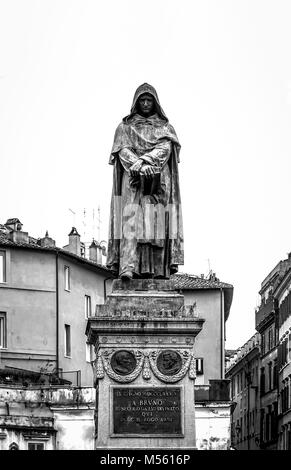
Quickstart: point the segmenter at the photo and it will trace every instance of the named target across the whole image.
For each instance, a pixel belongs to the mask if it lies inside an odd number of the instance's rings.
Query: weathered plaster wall
[[[222,344],[221,325],[221,313],[220,290],[210,290],[205,290],[189,291],[185,290],[183,293],[185,297],[185,304],[188,305],[196,302],[198,317],[199,316],[205,319],[202,330],[195,340],[194,350],[196,357],[202,357],[204,360],[204,371],[203,382],[201,377],[198,376],[197,384],[203,383],[207,384],[210,379],[222,379],[221,368],[222,370],[221,357],[222,359],[221,348],[224,347],[224,340]]]
[[[228,450],[230,443],[230,425],[231,421],[230,414],[230,403],[222,404],[210,403],[207,405],[195,405],[196,425],[196,446],[198,450]]]
[[[26,249],[5,249],[7,262],[7,277],[6,282],[0,284],[0,312],[6,312],[7,320],[7,348],[0,350],[0,367],[8,366],[38,371],[42,368],[51,373],[56,366],[56,252],[45,252],[35,249],[30,250]],[[104,280],[107,274],[100,274],[86,265],[72,259],[59,256],[59,367],[66,371],[72,371],[81,370],[81,386],[93,386],[93,377],[91,363],[86,361],[86,341],[85,330],[87,320],[85,316],[85,295],[89,295],[91,299],[92,315],[94,315],[96,304],[104,303]],[[64,324],[69,324],[71,328],[71,357],[67,358],[64,354]],[[71,282],[70,292],[65,290],[64,279],[64,265],[70,266]],[[70,380],[77,378],[71,374],[63,376]],[[105,287],[110,291],[110,280]]]
[[[56,347],[55,326],[55,264],[54,255],[50,253],[45,253],[35,250],[27,250],[16,249],[7,251],[8,262],[7,267],[7,282],[0,285],[0,311],[6,312],[7,318],[7,348],[1,350],[0,363],[2,367],[6,365],[33,370],[38,370],[46,365],[48,361],[53,361],[54,365]]]
[[[20,450],[26,450],[29,441],[44,442],[46,450],[54,449],[65,450],[92,450],[94,446],[94,426],[95,388],[41,388],[30,389],[7,387],[1,387],[0,392],[0,450],[8,450],[10,445],[14,442],[18,445]]]
[[[61,258],[59,262],[59,291],[60,307],[59,305],[60,319],[59,323],[60,329],[59,340],[60,344],[59,367],[66,371],[82,369],[82,386],[93,386],[93,376],[91,364],[86,361],[86,337],[85,332],[87,321],[85,314],[85,295],[91,296],[91,301],[92,315],[94,315],[96,304],[104,304],[104,276],[88,269],[79,264],[66,259]],[[71,358],[65,357],[64,334],[64,325],[67,324],[71,326]],[[65,290],[64,266],[70,266],[70,291]]]
[[[71,408],[59,410],[54,409],[55,427],[57,429],[56,448],[58,450],[94,450],[94,436],[95,432],[94,415],[94,409],[81,408],[77,409]]]

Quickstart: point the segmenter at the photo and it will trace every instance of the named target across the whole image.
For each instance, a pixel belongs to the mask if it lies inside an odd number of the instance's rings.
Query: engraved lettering
[[[180,388],[176,387],[166,388],[161,387],[157,388],[144,387],[136,388],[113,388],[113,412],[114,434],[137,434],[135,435],[150,434],[181,435],[182,431],[181,426],[181,393]]]

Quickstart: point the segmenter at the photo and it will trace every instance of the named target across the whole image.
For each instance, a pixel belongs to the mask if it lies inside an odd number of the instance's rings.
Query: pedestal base
[[[202,328],[203,320],[195,316],[195,312],[189,308],[185,309],[183,296],[174,290],[170,281],[163,280],[132,280],[125,283],[117,279],[113,285],[112,294],[108,296],[107,303],[97,308],[97,316],[89,319],[87,329],[88,341],[96,345],[95,384],[97,392],[96,421],[96,447],[106,449],[122,449],[126,446],[132,449],[195,449],[195,411],[194,396],[195,362],[193,350],[195,337]]]

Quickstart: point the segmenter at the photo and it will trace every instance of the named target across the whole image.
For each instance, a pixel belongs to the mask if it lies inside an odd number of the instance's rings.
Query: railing
[[[64,381],[68,383],[68,385],[71,385],[75,387],[81,387],[81,370],[73,371],[64,371],[60,370],[58,375],[60,379],[61,379],[63,383]]]
[[[46,386],[66,386],[81,387],[81,370],[73,371],[64,371],[60,369],[58,373],[54,372],[50,372],[34,371],[28,370],[7,366],[5,368],[0,370],[0,384],[5,386],[10,385],[16,385],[28,387],[33,385]]]

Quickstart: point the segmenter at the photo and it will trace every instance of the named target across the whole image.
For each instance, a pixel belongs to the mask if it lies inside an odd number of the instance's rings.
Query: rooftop
[[[224,292],[224,311],[225,321],[228,319],[232,302],[233,296],[233,285],[226,283],[222,282],[218,279],[214,273],[210,273],[210,275],[205,278],[202,274],[200,277],[196,275],[185,273],[175,273],[171,278],[174,282],[175,288],[183,290],[207,290],[222,289]]]
[[[62,248],[55,246],[44,246],[41,242],[42,238],[35,238],[28,235],[22,239],[17,240],[13,241],[11,234],[12,232],[6,226],[7,222],[6,225],[0,224],[0,246],[4,246],[18,248],[22,248],[42,251],[49,252],[54,252],[59,253],[64,256],[69,257],[87,265],[93,267],[97,268],[105,272],[107,276],[111,274],[111,271],[105,266],[89,259],[71,252]]]
[[[27,234],[24,238],[19,237],[13,240],[11,228],[7,226],[8,222],[12,221],[17,221],[20,219],[9,219],[4,225],[0,224],[0,246],[15,247],[51,252],[57,252],[67,257],[70,257],[79,261],[98,268],[113,276],[111,271],[105,266],[89,259],[71,252],[66,249],[51,245],[45,245],[41,242],[43,238],[36,238],[32,237]],[[207,277],[184,273],[176,273],[171,278],[174,282],[175,288],[183,290],[224,289],[227,294],[225,299],[226,303],[225,308],[228,317],[229,310],[232,300],[233,285],[228,283],[222,282],[216,277],[215,273],[210,273]],[[74,226],[69,235],[77,234],[77,230]],[[99,246],[99,243],[94,240],[90,246]]]
[[[211,275],[205,278],[190,274],[186,273],[177,273],[172,276],[176,288],[185,290],[190,289],[188,290],[199,289],[217,289],[221,288],[226,289],[233,289],[233,285],[226,283],[220,281],[215,275]]]
[[[229,370],[237,364],[253,350],[260,347],[260,335],[257,331],[243,346],[234,351],[232,355],[226,355],[226,368],[227,372]]]

